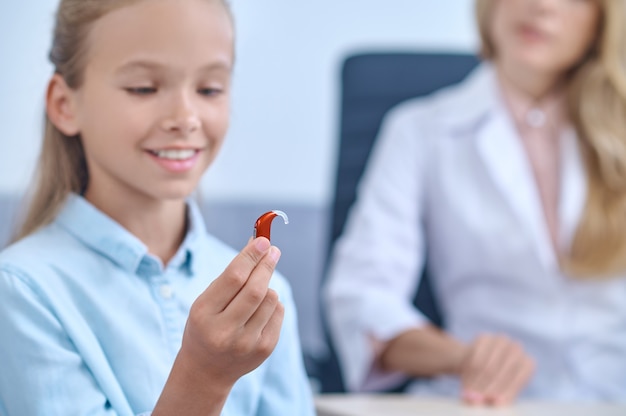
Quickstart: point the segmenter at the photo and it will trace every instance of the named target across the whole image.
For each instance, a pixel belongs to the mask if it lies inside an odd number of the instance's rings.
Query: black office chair
[[[388,110],[401,102],[410,98],[427,95],[441,88],[461,81],[478,63],[476,55],[451,53],[366,53],[350,55],[343,63],[341,83],[341,115],[339,157],[336,175],[336,186],[332,208],[331,232],[329,244],[329,254],[336,240],[343,230],[347,214],[355,199],[356,187],[361,177],[382,120]],[[340,392],[345,391],[331,340],[328,337],[331,352],[327,362],[318,363],[318,378],[321,384],[322,392]],[[414,301],[423,313],[436,324],[441,326],[443,321],[433,297],[427,273],[424,273]]]

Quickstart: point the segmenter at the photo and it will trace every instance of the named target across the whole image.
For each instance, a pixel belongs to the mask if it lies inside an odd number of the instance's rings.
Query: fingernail
[[[270,258],[275,262],[273,263],[277,263],[281,255],[281,253],[279,249],[277,247],[273,246],[274,247],[271,247],[269,252]]]
[[[496,397],[492,399],[492,402],[494,406],[501,407],[507,405],[507,399],[503,397]]]
[[[265,252],[269,249],[271,244],[270,244],[269,240],[263,237],[260,237],[255,239],[255,248],[261,252]]]
[[[483,398],[483,395],[477,392],[469,390],[465,390],[467,391],[463,391],[462,398],[466,401],[473,404],[482,402]]]
[[[464,390],[463,393],[463,397],[469,399],[476,398],[480,395],[479,394],[473,391],[469,390]]]

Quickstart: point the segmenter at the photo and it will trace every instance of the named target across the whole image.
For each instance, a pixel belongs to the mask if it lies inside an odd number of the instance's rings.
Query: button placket
[[[159,278],[152,280],[153,292],[160,309],[168,344],[173,357],[177,354],[182,338],[182,328],[184,328],[184,322],[181,327],[180,316],[178,310],[176,298],[176,292],[172,283],[168,276],[168,271],[166,270]]]
[[[162,298],[166,300],[170,300],[174,295],[174,291],[170,283],[162,283],[159,288],[159,293]]]

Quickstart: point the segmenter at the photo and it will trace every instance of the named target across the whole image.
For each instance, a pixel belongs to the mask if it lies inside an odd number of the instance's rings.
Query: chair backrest
[[[349,56],[343,63],[341,85],[340,143],[335,185],[336,185],[331,215],[331,233],[329,245],[331,251],[338,236],[342,233],[348,212],[355,199],[356,188],[368,159],[373,144],[379,132],[381,121],[388,110],[407,99],[427,95],[441,88],[461,81],[478,63],[478,59],[475,55],[454,53],[431,53],[401,52],[399,53],[362,53]],[[442,318],[433,299],[427,274],[424,274],[414,302],[435,324],[442,324]],[[325,391],[341,390],[336,387],[324,388],[333,382],[321,379],[322,387]]]
[[[331,245],[343,231],[347,213],[355,198],[355,191],[373,144],[378,134],[381,121],[388,110],[401,102],[411,98],[427,95],[441,88],[461,81],[479,62],[475,55],[463,54],[412,53],[368,53],[353,55],[344,60],[341,82],[341,114],[339,158],[336,175],[336,185],[333,203]]]

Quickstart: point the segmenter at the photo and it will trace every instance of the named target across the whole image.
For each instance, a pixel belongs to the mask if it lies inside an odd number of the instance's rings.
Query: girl
[[[0,369],[0,415],[131,415],[150,412],[154,415],[313,415],[312,401],[301,358],[292,297],[287,282],[273,271],[281,253],[264,238],[254,239],[238,254],[207,234],[196,203],[187,199],[220,149],[228,125],[231,75],[234,61],[233,25],[227,4],[220,0],[61,0],[50,58],[56,69],[47,89],[47,120],[38,181],[32,204],[18,241],[0,254]]]
[[[520,396],[553,400],[626,400],[626,121],[626,12],[623,0],[477,0],[477,16],[486,61],[462,84],[428,98],[404,104],[388,116],[343,236],[336,249],[326,292],[331,326],[349,388],[356,390],[389,388],[404,378],[423,378],[408,387],[415,394],[461,395],[469,404],[506,405]],[[425,260],[444,317],[445,329],[434,328],[411,303]]]

